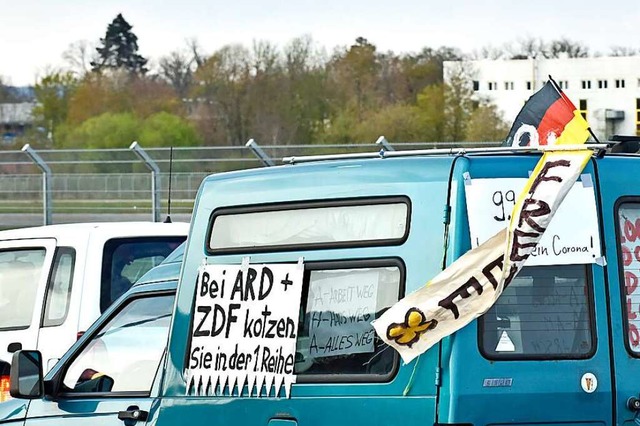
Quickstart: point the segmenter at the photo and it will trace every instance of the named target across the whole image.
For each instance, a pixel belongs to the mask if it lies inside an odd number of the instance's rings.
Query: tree
[[[106,75],[95,73],[88,74],[80,82],[69,102],[68,122],[72,125],[77,125],[90,118],[107,112],[118,113],[130,112],[141,118],[145,118],[157,112],[164,111],[178,113],[181,109],[180,101],[167,83],[159,79],[152,79],[141,76],[130,75],[125,70],[119,70]]]
[[[247,118],[244,108],[246,103],[248,84],[251,78],[251,60],[249,51],[241,45],[230,45],[222,47],[200,65],[195,74],[195,94],[200,100],[205,118],[203,122],[210,141],[231,145],[239,145],[245,143],[249,137]]]
[[[420,140],[429,142],[434,141],[445,141],[445,89],[446,87],[444,83],[440,83],[427,86],[417,95],[417,107],[420,111],[422,126],[423,131]]]
[[[201,142],[196,133],[192,125],[180,117],[166,112],[159,112],[149,117],[142,123],[137,140],[147,146],[151,146],[155,147],[162,146],[199,146]]]
[[[34,109],[34,115],[44,128],[48,129],[49,138],[55,142],[56,132],[58,126],[65,122],[67,118],[69,107],[69,102],[77,86],[77,81],[71,72],[53,71],[38,80],[34,88],[34,93],[37,101],[37,105]]]
[[[65,147],[80,147],[89,149],[110,148],[120,148],[128,146],[138,137],[141,124],[139,119],[130,113],[112,113],[109,112],[90,118],[70,131],[65,138]]]
[[[638,49],[630,47],[622,46],[612,46],[610,49],[610,56],[616,57],[620,57],[637,56],[640,52]]]
[[[124,69],[133,74],[144,74],[149,70],[145,67],[147,60],[138,54],[137,36],[131,31],[132,27],[124,18],[122,14],[118,14],[114,20],[108,25],[105,37],[100,39],[100,47],[95,48],[99,55],[98,61],[91,61],[92,70],[97,71],[101,71],[107,69]]]
[[[80,40],[70,44],[63,53],[62,56],[67,65],[68,69],[79,78],[81,78],[86,74],[91,71],[93,62],[99,61],[99,57],[95,46],[87,40]]]
[[[367,111],[377,106],[377,91],[378,73],[380,65],[379,56],[376,51],[376,47],[363,37],[358,37],[353,45],[346,52],[336,52],[329,65],[329,76],[335,89],[335,93],[340,105],[352,104],[360,122]]]
[[[589,52],[588,48],[580,42],[576,42],[566,38],[561,38],[556,40],[552,40],[545,49],[545,57],[550,58],[559,58],[563,56],[570,58],[580,58],[587,57]]]
[[[501,141],[505,139],[508,133],[509,128],[502,118],[495,105],[487,103],[481,103],[470,115],[467,125],[465,140],[473,142],[490,141]]]
[[[189,58],[183,51],[175,51],[166,56],[161,58],[159,62],[160,72],[160,76],[170,83],[179,98],[182,99],[186,98],[189,90],[193,82],[193,78],[195,58]]]
[[[455,67],[449,69],[450,74],[446,78],[447,84],[445,85],[444,102],[444,113],[445,117],[444,136],[444,140],[449,141],[461,141],[465,138],[467,122],[474,107],[474,102],[472,99],[473,91],[470,84],[472,72],[464,62],[458,62]]]

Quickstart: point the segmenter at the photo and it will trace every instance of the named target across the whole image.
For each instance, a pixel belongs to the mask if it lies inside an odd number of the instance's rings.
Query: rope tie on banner
[[[417,358],[413,368],[413,370],[410,377],[408,382],[404,390],[403,391],[403,396],[407,396],[413,386],[417,370],[418,365],[422,355],[419,355]]]

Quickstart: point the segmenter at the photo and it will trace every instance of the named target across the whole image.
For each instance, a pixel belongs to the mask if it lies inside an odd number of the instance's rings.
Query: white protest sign
[[[594,263],[601,256],[597,212],[594,189],[589,175],[582,175],[582,181],[575,183],[558,209],[549,226],[526,262],[526,266]],[[472,247],[477,247],[507,225],[518,195],[526,185],[527,178],[497,178],[493,179],[468,179],[465,185],[467,208]]]
[[[303,263],[291,264],[241,265],[204,265],[199,268],[187,373],[188,389],[194,388],[196,394],[203,395],[215,394],[240,395],[247,384],[249,397],[254,391],[259,397],[264,389],[269,396],[273,386],[277,397],[283,385],[287,398],[295,379],[294,370],[302,285],[304,269]]]
[[[360,273],[356,282],[351,275],[336,271],[322,271],[326,278],[311,280],[307,302],[307,316],[310,320],[309,329],[309,355],[313,358],[317,358],[348,354],[374,352],[374,343],[375,333],[371,322],[375,316],[377,298],[379,274],[375,271]]]

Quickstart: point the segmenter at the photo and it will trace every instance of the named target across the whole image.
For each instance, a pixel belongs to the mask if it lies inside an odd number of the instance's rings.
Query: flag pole
[[[562,90],[557,83],[552,77],[549,73],[548,78],[549,80],[557,91],[560,93],[563,93]]]

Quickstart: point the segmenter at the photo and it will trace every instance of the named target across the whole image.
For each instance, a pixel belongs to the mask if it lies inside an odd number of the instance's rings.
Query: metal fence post
[[[29,144],[25,144],[21,150],[29,156],[34,163],[43,173],[43,207],[44,225],[48,225],[52,224],[52,196],[51,177],[52,173],[51,169],[33,148],[31,148]]]
[[[251,149],[254,154],[262,162],[264,166],[270,167],[271,166],[275,166],[275,162],[271,159],[253,139],[251,139],[244,145]]]
[[[152,202],[152,216],[154,222],[160,222],[160,197],[161,188],[160,181],[160,170],[157,164],[135,140],[128,148],[131,150],[142,160],[151,172],[152,178],[151,182]]]
[[[384,150],[389,151],[396,151],[386,139],[385,137],[381,135],[376,141],[375,144],[380,145]]]

